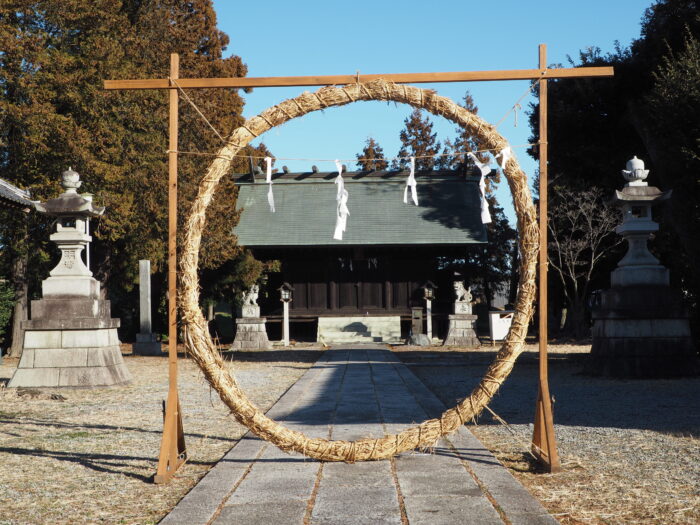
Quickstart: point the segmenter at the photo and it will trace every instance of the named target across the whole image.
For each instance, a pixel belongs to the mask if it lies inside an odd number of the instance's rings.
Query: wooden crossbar
[[[178,86],[184,89],[278,87],[339,85],[370,81],[381,78],[396,83],[433,83],[487,81],[552,79],[582,77],[604,77],[613,75],[613,67],[584,67],[580,68],[565,68],[481,71],[423,73],[367,74],[319,76],[259,77],[211,78],[185,78],[177,80]],[[104,90],[114,90],[167,89],[174,87],[168,79],[136,79],[132,80],[104,80]]]

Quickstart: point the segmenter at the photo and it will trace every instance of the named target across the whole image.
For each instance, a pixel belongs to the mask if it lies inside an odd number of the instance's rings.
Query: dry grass
[[[698,450],[700,443],[697,438],[665,435],[650,431],[626,430],[604,435],[596,435],[593,429],[579,430],[584,439],[595,439],[595,444],[584,447],[559,441],[559,450],[563,460],[563,472],[554,475],[537,473],[537,467],[523,450],[490,426],[480,426],[471,429],[482,442],[492,449],[498,458],[562,524],[700,524],[700,493],[698,489]]]
[[[629,381],[592,378],[580,375],[582,360],[590,349],[590,345],[550,345],[550,380],[552,393],[555,397],[555,421],[558,447],[564,471],[554,475],[539,473],[525,445],[531,440],[536,390],[537,364],[535,345],[528,345],[510,377],[490,407],[511,425],[507,429],[486,414],[470,429],[546,507],[562,524],[700,524],[700,413],[699,409],[700,378]],[[466,393],[473,382],[478,380],[493,350],[486,346],[477,351],[458,352],[435,348],[406,348],[397,352],[419,377],[447,404]]]
[[[163,358],[129,356],[124,359],[134,378],[131,385],[101,389],[45,389],[30,391],[2,388],[0,395],[0,524],[122,523],[127,524],[157,523],[228,449],[248,430],[238,424],[204,379],[196,365],[189,359],[180,359],[179,387],[189,460],[168,486],[153,485],[149,480],[156,468],[162,425],[161,404],[167,393],[167,360]],[[231,363],[242,386],[258,405],[267,409],[293,384],[320,355],[319,351],[248,353]],[[7,358],[0,368],[0,378],[9,378],[18,362]]]

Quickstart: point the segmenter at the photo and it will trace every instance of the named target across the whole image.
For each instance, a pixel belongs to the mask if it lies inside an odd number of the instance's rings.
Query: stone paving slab
[[[368,462],[353,464],[316,462],[297,454],[287,454],[248,433],[183,499],[161,523],[190,525],[267,524],[421,524],[553,524],[557,523],[468,430],[463,428],[442,440],[428,453],[414,452],[402,454],[390,461]],[[354,439],[391,433],[441,413],[445,406],[391,352],[376,344],[328,350],[280,399],[267,415],[310,436],[338,439]]]

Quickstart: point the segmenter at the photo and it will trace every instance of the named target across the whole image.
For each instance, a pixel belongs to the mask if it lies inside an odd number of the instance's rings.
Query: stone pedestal
[[[239,317],[246,318],[260,318],[260,307],[257,305],[242,305],[238,311]]]
[[[448,334],[443,344],[445,346],[459,346],[471,348],[476,348],[480,347],[480,342],[474,329],[474,325],[478,317],[477,315],[469,314],[457,314],[449,315],[449,325]]]
[[[592,333],[593,339],[591,353],[585,367],[585,372],[592,375],[627,378],[678,377],[696,374],[700,372],[694,347],[692,343],[688,315],[683,306],[680,293],[665,286],[637,286],[617,287],[601,292],[598,296],[592,310],[594,324]]]
[[[8,387],[92,387],[116,385],[129,382],[132,378],[123,361],[117,331],[119,320],[110,318],[110,301],[89,297],[53,297],[32,301],[32,319],[23,323],[25,333],[22,357]],[[95,281],[98,291],[100,285]]]
[[[266,318],[256,317],[242,317],[235,320],[237,328],[236,335],[230,350],[269,350],[271,347],[266,331]]]

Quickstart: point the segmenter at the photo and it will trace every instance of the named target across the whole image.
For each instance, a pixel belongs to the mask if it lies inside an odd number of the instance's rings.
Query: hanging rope
[[[183,89],[179,85],[175,79],[168,77],[170,82],[174,84],[182,94],[185,99],[195,110],[219,139],[224,143],[226,143],[225,139],[221,135],[205,116],[195,103],[194,103]]]
[[[414,159],[435,158],[454,156],[459,157],[465,157],[471,154],[492,152],[495,148],[488,148],[463,152],[413,156],[397,156],[383,159],[387,161],[397,161]],[[195,110],[217,137],[225,144],[226,141],[182,88],[175,79],[168,77],[169,81],[173,83],[182,94],[185,99]],[[497,123],[494,127],[498,128],[511,112],[514,112],[514,126],[517,127],[518,112],[523,108],[520,103],[535,87],[539,81],[535,79],[515,103]],[[376,159],[353,158],[347,159],[303,158],[273,157],[277,160],[320,162],[340,161],[345,162],[362,162],[371,161]],[[205,156],[218,156],[212,153],[193,151],[179,151],[175,153]],[[511,145],[510,148],[521,148],[539,145],[539,143]],[[232,157],[261,159],[265,159],[265,156],[235,155]],[[295,117],[288,113],[283,108],[278,107],[290,120]],[[355,102],[357,99],[352,99],[350,94],[345,92],[349,102]],[[359,72],[358,70],[356,85],[363,86],[359,81]],[[269,127],[275,127],[271,122],[267,121]],[[267,119],[262,113],[258,118]],[[259,135],[248,130],[256,138]],[[303,111],[302,107],[297,103],[297,107]],[[319,104],[324,104],[319,98]],[[477,128],[476,135],[481,129]],[[173,150],[166,150],[167,154]],[[405,84],[401,86],[406,88]]]
[[[383,160],[388,162],[394,160],[410,160],[412,158],[419,159],[454,156],[459,157],[466,157],[478,153],[492,153],[499,150],[495,147],[475,150],[431,155],[407,156],[399,156],[381,159],[373,158],[358,158],[344,159],[283,157],[271,157],[276,161],[293,161],[316,162],[334,162],[338,160],[342,162],[367,162]],[[166,150],[166,153],[173,151],[179,154],[183,154],[225,158],[243,158],[264,159],[267,157],[252,155],[232,155],[224,157],[217,153],[177,150]],[[520,149],[538,145],[541,143],[529,143],[525,144],[510,145],[510,149]]]
[[[520,103],[522,102],[524,98],[530,94],[538,84],[539,80],[535,80],[530,83],[530,85],[518,99],[504,115],[495,125],[496,128],[500,127],[500,125],[504,122],[511,112],[515,112],[515,125],[517,128],[517,111],[521,109],[522,107]],[[510,147],[515,147],[514,145]]]

